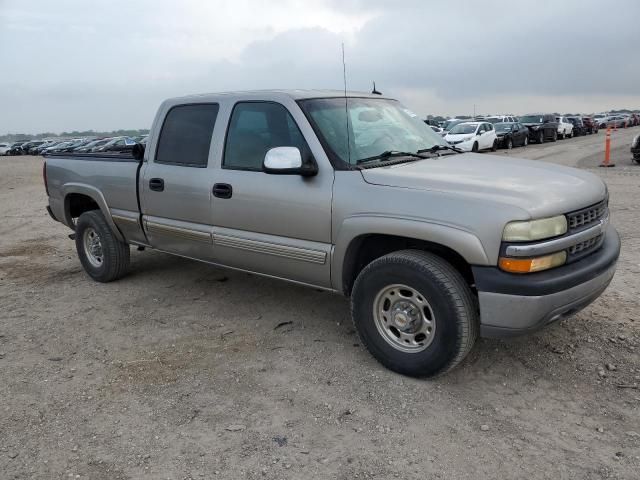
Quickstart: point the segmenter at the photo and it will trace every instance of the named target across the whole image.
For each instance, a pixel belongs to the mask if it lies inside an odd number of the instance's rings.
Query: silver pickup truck
[[[132,155],[56,154],[45,157],[44,174],[51,216],[71,228],[81,263],[92,279],[107,283],[126,274],[131,244],[219,265],[328,290],[350,297],[353,321],[364,345],[384,366],[407,375],[427,377],[449,371],[468,354],[478,336],[503,337],[530,332],[578,311],[598,297],[612,280],[620,248],[619,235],[609,223],[607,186],[594,174],[542,162],[456,151],[400,102],[377,95],[328,91],[260,91],[189,96],[167,100],[158,109],[145,150],[137,145]]]

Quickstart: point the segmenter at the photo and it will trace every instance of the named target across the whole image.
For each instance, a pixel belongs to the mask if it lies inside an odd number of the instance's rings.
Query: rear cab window
[[[203,168],[207,167],[210,147],[213,131],[220,105],[213,103],[206,104],[192,104],[175,106],[170,109],[165,118],[160,133],[155,159],[156,163]]]

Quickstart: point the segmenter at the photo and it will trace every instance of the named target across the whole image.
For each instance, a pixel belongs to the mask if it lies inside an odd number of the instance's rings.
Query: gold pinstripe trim
[[[123,216],[115,214],[111,214],[112,218],[115,222],[119,222],[132,223],[137,225],[138,223],[138,219],[133,217]]]
[[[177,238],[190,240],[205,243],[212,244],[212,239],[210,233],[166,225],[148,221],[145,221],[146,228],[148,232]]]
[[[218,234],[213,234],[213,239],[214,245],[232,248],[275,256],[311,263],[322,264],[326,263],[326,252],[295,247],[291,246],[253,240],[237,237]]]

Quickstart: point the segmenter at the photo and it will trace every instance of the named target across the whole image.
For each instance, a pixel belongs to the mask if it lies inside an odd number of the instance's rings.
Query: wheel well
[[[90,196],[76,193],[71,193],[65,197],[65,213],[68,219],[71,220],[78,217],[83,213],[92,210],[99,210],[99,205]]]
[[[409,249],[416,249],[431,252],[446,260],[461,273],[466,282],[470,285],[475,284],[473,274],[470,266],[462,256],[452,249],[440,244],[423,240],[383,234],[369,234],[355,238],[348,247],[345,257],[342,275],[343,283],[343,290],[346,295],[350,295],[352,287],[360,271],[372,261],[394,251]]]

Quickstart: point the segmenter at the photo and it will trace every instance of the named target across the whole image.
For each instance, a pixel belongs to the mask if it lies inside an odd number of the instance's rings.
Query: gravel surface
[[[347,300],[331,294],[206,265],[152,251],[132,251],[132,273],[118,283],[96,284],[83,272],[65,226],[52,221],[45,212],[46,199],[41,179],[42,158],[0,156],[0,475],[1,479],[52,478],[117,479],[261,478],[272,479],[477,479],[481,478],[638,479],[640,470],[640,247],[639,225],[640,167],[631,163],[628,144],[638,128],[618,131],[613,138],[615,168],[600,169],[604,133],[499,153],[577,166],[601,175],[610,185],[612,220],[622,234],[623,250],[615,279],[600,299],[572,319],[562,321],[534,335],[507,341],[481,340],[464,363],[445,377],[429,381],[405,378],[383,369],[360,345],[349,318]]]

